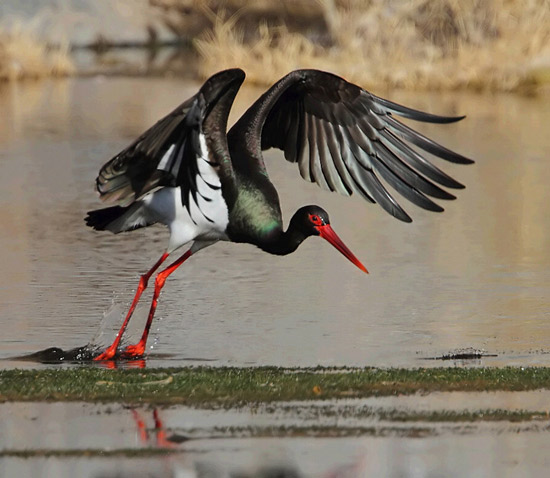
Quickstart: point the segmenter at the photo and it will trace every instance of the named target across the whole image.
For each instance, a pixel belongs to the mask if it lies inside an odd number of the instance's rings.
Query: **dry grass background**
[[[16,80],[30,78],[38,78],[56,76],[65,76],[75,73],[75,68],[70,56],[68,46],[49,47],[34,34],[31,29],[19,25],[15,25],[8,30],[0,32],[0,80]]]
[[[241,11],[229,17],[220,11],[211,13],[213,27],[194,42],[203,60],[201,72],[204,77],[223,68],[238,66],[244,69],[252,82],[270,84],[286,72],[298,68],[318,68],[335,72],[368,88],[441,89],[465,89],[533,92],[550,81],[550,0],[319,0],[313,2],[323,11],[330,37],[329,45],[323,45],[301,33],[291,32],[284,27],[259,26],[252,38],[236,25]]]
[[[200,56],[199,73],[203,78],[221,69],[238,66],[246,70],[249,81],[260,84],[270,84],[289,71],[299,68],[318,68],[334,72],[362,85],[379,91],[384,88],[425,89],[465,89],[527,92],[550,91],[550,0],[254,0],[140,0],[147,3],[156,17],[175,35],[192,41]],[[68,46],[48,47],[33,34],[33,29],[16,26],[0,32],[0,80],[77,74]]]

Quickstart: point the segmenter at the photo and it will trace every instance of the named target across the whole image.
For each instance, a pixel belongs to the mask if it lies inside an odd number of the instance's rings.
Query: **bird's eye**
[[[323,225],[323,220],[317,215],[309,215],[309,218],[312,223],[317,226]]]

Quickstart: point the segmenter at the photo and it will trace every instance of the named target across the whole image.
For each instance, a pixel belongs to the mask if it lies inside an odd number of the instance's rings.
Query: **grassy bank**
[[[421,392],[426,393],[438,391],[513,391],[543,389],[550,389],[550,368],[438,368],[416,369],[287,369],[263,367],[259,368],[216,368],[199,367],[195,368],[160,369],[128,369],[110,370],[95,368],[82,368],[39,370],[0,370],[0,401],[72,401],[171,404],[236,406],[243,403],[397,395]]]

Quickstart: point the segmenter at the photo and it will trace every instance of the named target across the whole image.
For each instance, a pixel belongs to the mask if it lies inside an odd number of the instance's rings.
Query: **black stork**
[[[250,107],[226,134],[229,111],[246,74],[241,69],[230,69],[216,74],[207,80],[198,92],[153,126],[101,168],[95,184],[101,199],[114,206],[89,212],[85,222],[95,229],[118,233],[160,223],[169,227],[170,235],[168,247],[150,270],[141,276],[135,296],[119,332],[111,345],[94,360],[108,360],[116,357],[138,358],[143,355],[160,292],[168,276],[193,254],[221,240],[252,244],[271,254],[284,255],[291,253],[309,236],[322,236],[362,271],[368,272],[331,228],[328,213],[318,206],[303,206],[291,218],[288,228],[284,231],[278,194],[267,173],[261,151],[271,148],[282,150],[287,161],[297,163],[302,177],[328,190],[349,196],[355,193],[372,203],[377,202],[390,214],[403,221],[410,222],[409,216],[387,190],[379,178],[417,206],[433,211],[444,210],[429,198],[452,199],[456,197],[437,185],[459,189],[464,186],[440,170],[421,154],[421,150],[452,162],[466,164],[473,161],[440,145],[398,121],[394,115],[430,123],[451,123],[464,118],[438,116],[405,107],[381,98],[333,74],[316,70],[296,70],[280,79]],[[173,252],[189,242],[191,246],[181,257],[156,275],[154,294],[141,341],[118,352],[120,341],[140,297],[150,278]]]

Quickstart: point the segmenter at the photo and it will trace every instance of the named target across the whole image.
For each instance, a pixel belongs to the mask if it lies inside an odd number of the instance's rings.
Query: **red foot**
[[[145,346],[146,345],[141,342],[137,343],[139,344],[131,345],[127,346],[121,354],[122,357],[128,359],[136,359],[141,358],[144,354],[145,350]]]
[[[112,360],[115,357],[117,349],[117,346],[113,344],[109,347],[102,353],[94,358],[93,360],[96,361]]]

